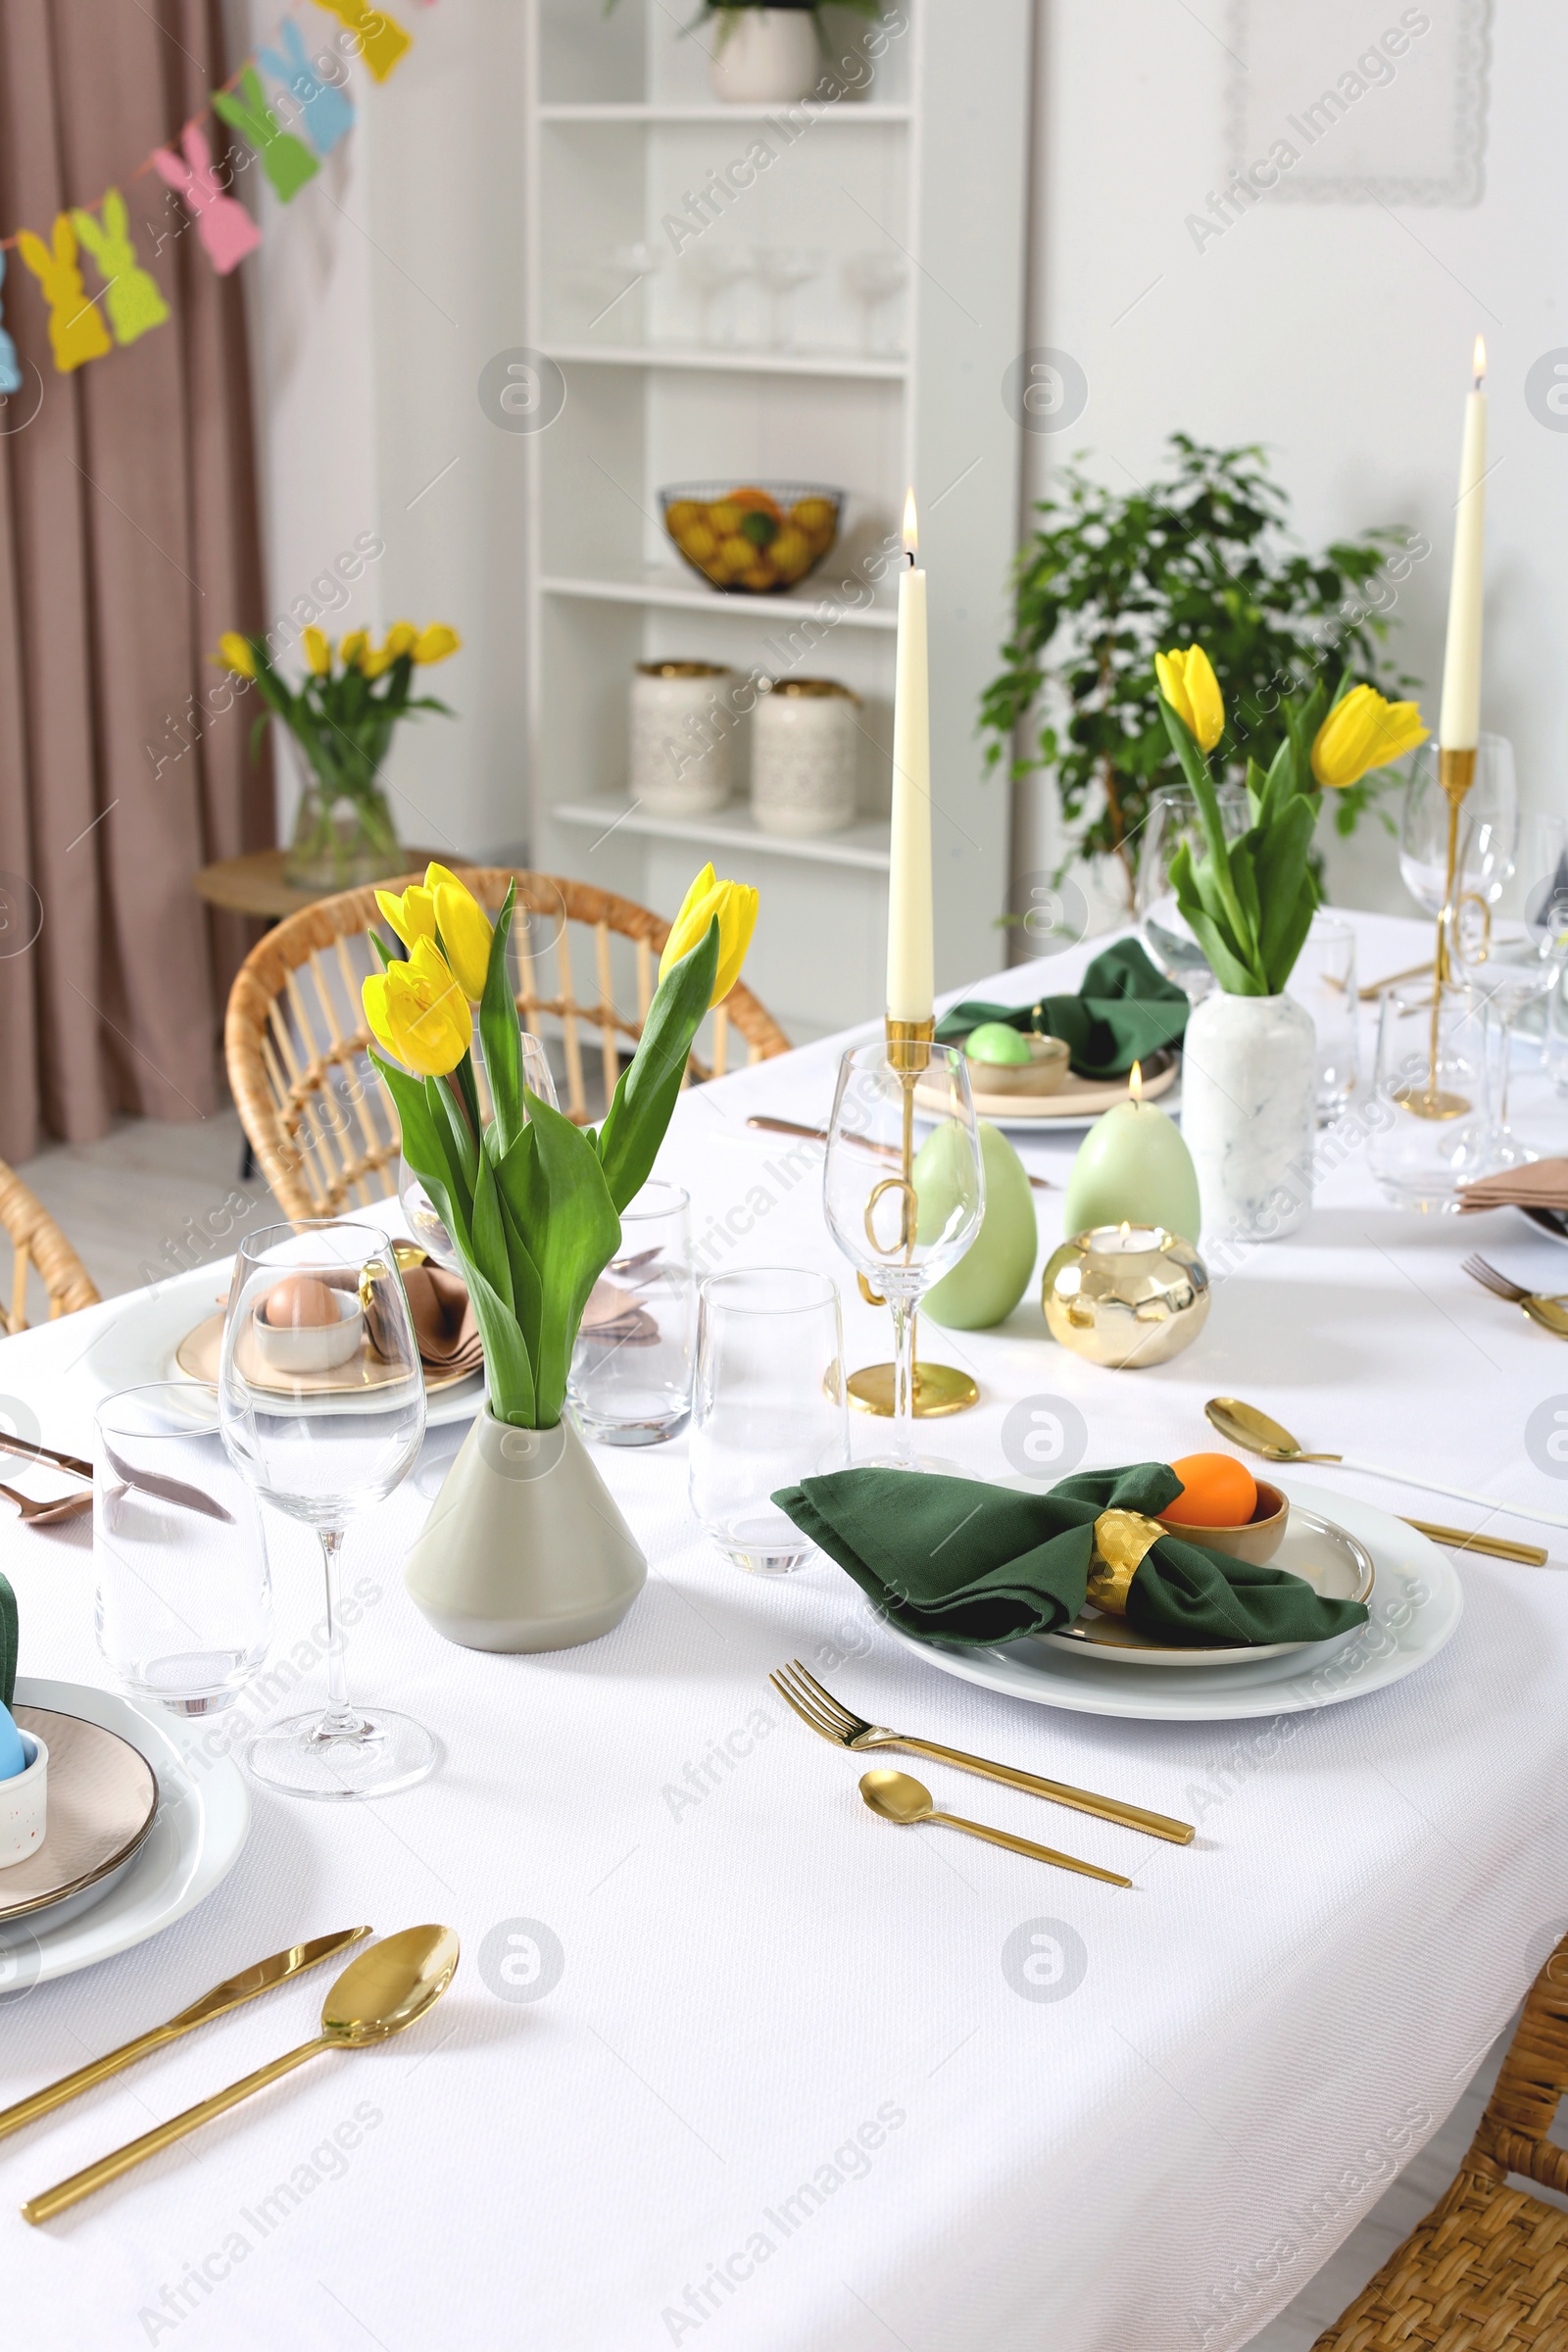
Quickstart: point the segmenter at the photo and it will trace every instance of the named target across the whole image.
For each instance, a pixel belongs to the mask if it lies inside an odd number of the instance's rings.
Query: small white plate
[[[1088,1122],[1130,1097],[1128,1079],[1087,1080],[1070,1071],[1057,1092],[1040,1096],[987,1093],[976,1082],[971,1068],[971,1090],[975,1114],[1000,1127],[1058,1127]],[[1152,1101],[1166,1095],[1175,1083],[1181,1062],[1175,1048],[1158,1049],[1143,1065],[1143,1097]],[[916,1106],[929,1117],[946,1116],[946,1089],[919,1085],[915,1092]]]
[[[45,1913],[30,1925],[20,1921],[0,1934],[0,1993],[16,1991],[76,1971],[145,1941],[192,1910],[214,1890],[237,1859],[250,1830],[250,1798],[242,1773],[231,1759],[198,1759],[171,1728],[115,1692],[70,1683],[20,1676],[15,1691],[19,1704],[74,1715],[119,1735],[141,1753],[157,1777],[159,1799],[154,1825],[123,1876],[87,1911],[56,1923]]]
[[[188,1377],[177,1361],[177,1350],[196,1326],[227,1303],[227,1263],[222,1260],[182,1274],[149,1292],[132,1294],[82,1358],[82,1367],[103,1394],[163,1381],[179,1381]],[[433,1428],[472,1418],[482,1405],[485,1390],[481,1372],[427,1396],[427,1425]]]
[[[1267,1644],[1233,1643],[1203,1648],[1159,1644],[1119,1617],[1088,1608],[1072,1627],[1040,1638],[1067,1652],[1110,1664],[1179,1670],[1199,1667],[1237,1668],[1306,1649],[1321,1650],[1328,1645],[1321,1642],[1296,1642]],[[1293,1505],[1285,1537],[1269,1565],[1300,1578],[1323,1597],[1369,1601],[1375,1583],[1375,1566],[1368,1549],[1345,1529],[1314,1512]],[[1348,1636],[1330,1636],[1330,1642],[1345,1641]]]
[[[1459,1575],[1444,1551],[1401,1521],[1358,1500],[1275,1477],[1295,1506],[1332,1516],[1371,1553],[1377,1575],[1368,1623],[1331,1642],[1311,1644],[1303,1653],[1275,1644],[1275,1655],[1224,1668],[1195,1667],[1155,1674],[1120,1661],[1102,1661],[1034,1639],[987,1649],[948,1647],[915,1638],[889,1624],[893,1638],[942,1671],[1004,1694],[1079,1712],[1145,1720],[1230,1720],[1314,1710],[1396,1683],[1425,1665],[1451,1639],[1463,1609]]]

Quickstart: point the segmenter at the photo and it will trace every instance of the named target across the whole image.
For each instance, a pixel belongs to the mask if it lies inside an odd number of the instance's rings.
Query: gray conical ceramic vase
[[[471,1426],[404,1566],[405,1583],[418,1609],[439,1633],[457,1644],[490,1651],[540,1652],[576,1645],[608,1633],[622,1619],[646,1582],[647,1562],[574,1427],[565,1420],[553,1429],[533,1431],[498,1422],[487,1405]]]

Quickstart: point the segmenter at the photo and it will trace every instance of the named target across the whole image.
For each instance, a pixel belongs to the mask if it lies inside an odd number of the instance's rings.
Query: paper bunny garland
[[[74,209],[70,218],[79,241],[86,246],[107,285],[106,306],[117,342],[128,345],[149,329],[162,324],[171,314],[153,276],[138,265],[129,232],[125,202],[118,189],[112,187],[104,198],[101,222],[85,210]]]
[[[113,345],[98,309],[87,298],[77,261],[77,247],[70,219],[63,213],[54,220],[52,249],[30,230],[20,230],[17,244],[26,267],[39,281],[50,308],[49,332],[57,369],[66,373],[112,351]]]
[[[319,169],[311,149],[295,135],[281,127],[268,106],[261,78],[253,65],[246,65],[241,74],[239,92],[220,90],[213,92],[213,108],[259,152],[263,168],[281,200],[289,202]]]
[[[0,325],[0,397],[9,397],[24,389],[24,377],[14,340],[4,328]],[[0,248],[0,286],[4,283],[5,266],[5,252]]]
[[[195,122],[185,124],[182,134],[183,161],[169,148],[155,149],[152,160],[163,181],[179,195],[195,220],[198,234],[216,272],[225,275],[262,243],[262,230],[236,199],[227,193],[213,168],[208,141]]]
[[[285,55],[266,46],[258,52],[261,65],[292,97],[300,111],[306,133],[318,154],[328,154],[355,122],[355,108],[341,89],[322,79],[308,58],[299,29],[292,20],[286,20],[279,30]]]
[[[410,34],[378,6],[370,6],[370,0],[318,0],[318,4],[340,20],[348,30],[359,37],[364,62],[376,81],[385,80],[412,43]]]

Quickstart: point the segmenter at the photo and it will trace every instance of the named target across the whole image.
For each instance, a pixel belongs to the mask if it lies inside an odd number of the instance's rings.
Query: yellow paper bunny
[[[50,310],[49,330],[57,370],[70,371],[112,351],[113,344],[98,310],[87,299],[77,262],[77,246],[69,218],[62,213],[54,220],[52,252],[32,231],[22,229],[17,240],[24,265],[39,281]]]
[[[79,239],[93,256],[100,274],[107,283],[106,305],[117,342],[124,346],[169,318],[169,309],[154,278],[137,264],[134,246],[129,235],[126,207],[120,190],[111,187],[103,201],[101,225],[91,213],[74,208],[70,218]]]

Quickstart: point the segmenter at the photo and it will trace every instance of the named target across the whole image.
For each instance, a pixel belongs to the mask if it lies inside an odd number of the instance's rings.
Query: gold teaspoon
[[[322,2004],[320,2035],[258,2070],[29,2200],[21,2208],[24,2219],[35,2225],[50,2219],[325,2050],[359,2048],[387,2038],[416,2022],[445,1993],[457,1969],[460,1948],[457,1933],[442,1926],[421,1926],[393,1935],[356,1958],[335,1981]]]
[[[1235,1444],[1271,1461],[1287,1463],[1338,1463],[1347,1469],[1414,1488],[1423,1488],[1492,1513],[1501,1513],[1559,1528],[1568,1528],[1568,1519],[1521,1502],[1504,1502],[1447,1486],[1430,1478],[1331,1453],[1306,1452],[1288,1430],[1255,1407],[1234,1397],[1214,1397],[1205,1402],[1205,1413],[1212,1426]]]
[[[881,1767],[864,1774],[858,1785],[865,1805],[881,1817],[900,1825],[928,1821],[955,1828],[978,1838],[1025,1856],[1123,1887],[1132,1886],[1130,1878],[1095,1866],[1059,1851],[936,1809],[928,1789],[910,1775]]]

